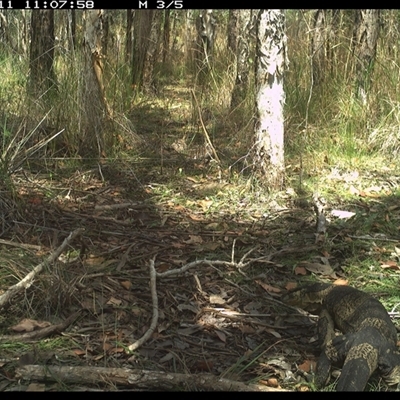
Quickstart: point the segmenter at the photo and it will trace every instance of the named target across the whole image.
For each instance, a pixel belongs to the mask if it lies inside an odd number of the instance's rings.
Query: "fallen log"
[[[65,384],[77,384],[109,386],[115,387],[116,385],[128,388],[146,390],[180,390],[184,391],[191,390],[238,391],[283,391],[283,389],[269,387],[262,385],[247,385],[241,382],[234,381],[218,377],[211,374],[186,374],[124,368],[87,367],[75,366],[56,366],[26,365],[16,369],[16,378],[25,380],[47,382],[62,382]]]

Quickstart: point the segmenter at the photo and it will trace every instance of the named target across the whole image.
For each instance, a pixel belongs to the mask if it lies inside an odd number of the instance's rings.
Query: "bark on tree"
[[[245,9],[243,10],[239,10],[239,33],[237,51],[237,68],[235,84],[232,92],[231,103],[231,110],[235,109],[245,98],[248,90],[250,66],[249,59],[250,49],[249,51],[250,43],[250,32],[251,10]]]
[[[166,63],[170,45],[170,10],[165,10],[164,16],[163,33],[163,50],[162,57],[163,63]]]
[[[106,57],[108,53],[108,45],[110,32],[111,14],[110,10],[103,10],[102,21],[102,47],[102,54],[105,58]]]
[[[262,178],[268,187],[275,189],[282,188],[284,180],[284,126],[283,109],[285,97],[283,86],[283,76],[286,62],[286,46],[285,17],[282,10],[263,9],[258,16],[256,58],[256,116],[254,149],[253,156],[255,173]]]
[[[133,52],[132,75],[132,83],[136,91],[142,89],[145,65],[150,44],[150,37],[155,10],[136,10],[134,18],[134,39]]]
[[[326,20],[326,16],[327,10],[323,9],[317,9],[314,16],[313,33],[311,41],[312,70],[312,72],[314,85],[320,84],[324,77],[326,69],[326,53],[327,37]]]
[[[156,90],[156,85],[155,81],[154,70],[159,58],[160,53],[161,35],[161,29],[162,25],[163,15],[162,11],[159,10],[154,13],[152,20],[148,48],[145,56],[143,68],[143,81],[142,85],[144,90],[148,92]]]
[[[30,56],[30,66],[28,84],[28,91],[31,96],[36,99],[48,96],[49,92],[56,86],[54,67],[54,44],[55,40],[54,35],[54,10],[35,10],[31,15],[31,33]]]
[[[105,148],[104,131],[105,121],[110,118],[110,113],[105,95],[103,80],[102,43],[102,10],[89,10],[85,11],[86,15],[85,37],[84,50],[85,63],[84,74],[85,78],[84,83],[84,106],[85,110],[84,121],[84,135],[80,151],[81,155],[97,157],[104,156]]]
[[[130,62],[132,58],[132,42],[133,28],[134,10],[129,9],[127,10],[126,19],[127,23],[126,28],[126,32],[125,53],[125,60],[126,62]]]
[[[360,9],[355,11],[355,19],[354,44],[353,42],[354,49],[356,84],[356,95],[365,105],[367,102],[367,96],[372,80],[372,76],[376,54],[377,43],[379,34],[379,21],[380,9]]]
[[[197,40],[198,48],[198,70],[208,70],[211,64],[215,40],[216,26],[216,22],[215,18],[211,9],[205,9],[207,10],[202,10],[196,21],[196,27],[198,34],[198,42]]]
[[[250,12],[250,10],[229,9],[229,14],[227,34],[227,45],[228,49],[232,51],[234,55],[237,54],[238,47],[238,43],[240,31],[240,15],[241,11],[246,11]]]
[[[70,45],[70,49],[75,51],[76,47],[76,14],[75,10],[68,10],[67,13],[68,23],[67,28],[68,34],[68,38]]]

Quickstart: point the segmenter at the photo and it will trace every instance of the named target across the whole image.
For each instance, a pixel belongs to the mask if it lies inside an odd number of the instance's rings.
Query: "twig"
[[[1,244],[18,247],[25,249],[30,250],[30,249],[40,251],[42,247],[41,246],[33,245],[29,244],[17,243],[10,241],[2,239],[0,239],[0,244]]]
[[[219,164],[220,162],[220,160],[212,143],[210,139],[209,135],[205,126],[201,115],[201,111],[196,97],[195,93],[193,89],[191,89],[191,92],[195,101],[196,105],[203,131],[205,136],[206,142],[210,147],[212,151],[214,158]]]
[[[45,266],[50,264],[54,262],[74,238],[81,234],[85,230],[82,228],[78,228],[70,234],[58,248],[43,262],[38,265],[27,275],[21,281],[14,285],[9,288],[4,294],[0,296],[0,308],[4,307],[15,295],[25,289],[29,288],[33,282],[34,278],[38,274],[43,270]]]
[[[62,322],[58,324],[49,326],[32,332],[27,332],[23,334],[13,335],[8,335],[0,336],[0,341],[3,342],[17,341],[24,342],[35,340],[39,340],[48,337],[53,334],[61,332],[74,322],[81,312],[83,310],[79,310]]]
[[[150,327],[141,338],[129,346],[128,348],[130,351],[134,351],[149,339],[153,333],[157,325],[158,321],[158,299],[156,289],[156,273],[154,264],[155,262],[155,255],[150,261],[149,265],[150,275],[150,283],[152,299],[153,307],[153,315]]]
[[[96,205],[94,209],[97,211],[106,210],[112,210],[125,208],[132,207],[139,205],[139,203],[119,203],[121,204],[103,205]]]
[[[134,245],[136,243],[132,243],[128,248],[124,254],[123,255],[117,267],[116,268],[117,271],[121,271],[122,267],[123,268],[127,261],[129,256],[130,251]]]
[[[391,242],[399,242],[399,240],[397,239],[392,239],[380,237],[374,237],[370,235],[354,236],[356,235],[347,235],[349,238],[361,240],[373,240]]]

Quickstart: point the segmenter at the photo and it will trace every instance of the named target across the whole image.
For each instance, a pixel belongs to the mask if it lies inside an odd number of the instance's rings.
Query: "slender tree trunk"
[[[314,17],[313,32],[311,43],[312,69],[313,79],[314,84],[316,85],[320,84],[323,80],[326,73],[326,55],[327,37],[326,20],[326,16],[327,10],[323,9],[318,9],[315,13]]]
[[[134,20],[134,37],[132,73],[132,83],[136,90],[142,89],[145,64],[150,43],[150,37],[153,19],[155,10],[146,10],[136,10]]]
[[[198,35],[198,70],[208,70],[212,62],[212,57],[214,46],[215,41],[216,25],[216,21],[213,14],[213,9],[202,10],[202,11],[197,19],[196,24]]]
[[[376,50],[379,33],[379,20],[380,10],[376,9],[360,9],[356,11],[354,41],[354,50],[356,81],[356,93],[358,98],[365,104],[367,101],[367,97],[372,79],[373,68],[376,56]]]
[[[76,14],[75,10],[68,10],[67,13],[68,24],[67,28],[68,36],[69,47],[72,51],[76,49]]]
[[[238,50],[238,43],[241,25],[239,24],[241,10],[237,9],[230,9],[229,14],[227,34],[227,45],[228,49],[232,51],[232,53],[236,55]],[[245,11],[250,12],[250,10],[242,10]]]
[[[154,69],[159,57],[161,31],[163,12],[158,9],[154,14],[152,19],[150,35],[148,42],[148,46],[144,61],[143,68],[143,89],[148,92],[156,88],[155,83]]]
[[[282,188],[284,180],[284,125],[283,110],[285,95],[283,87],[283,76],[286,62],[286,45],[285,18],[282,10],[275,10],[269,9],[260,11],[258,18],[257,31],[256,66],[256,117],[254,151],[254,170],[270,188],[277,189]]]
[[[163,48],[162,59],[164,64],[166,63],[170,45],[170,10],[165,10],[164,18],[163,31]]]
[[[134,10],[129,9],[127,10],[126,19],[127,23],[126,28],[126,32],[125,53],[125,61],[129,63],[132,59],[132,49],[133,47],[132,42],[133,28]]]
[[[339,34],[341,10],[336,9],[329,10],[330,14],[330,23],[328,29],[328,40],[327,57],[329,64],[329,70],[332,76],[337,70],[337,51],[335,50],[340,40],[339,38]]]
[[[110,114],[105,96],[103,80],[102,45],[102,10],[85,10],[86,18],[85,37],[84,50],[85,64],[84,75],[85,79],[84,84],[84,106],[85,110],[84,119],[84,136],[80,151],[81,155],[85,156],[98,157],[105,156],[105,143],[104,130],[105,122],[109,119]]]
[[[28,91],[33,98],[38,98],[43,96],[48,97],[49,91],[54,88],[56,84],[55,80],[54,63],[54,10],[35,10],[31,15],[31,34],[30,57],[30,67],[28,83]]]
[[[231,101],[231,109],[236,108],[246,97],[249,87],[249,68],[250,70],[249,57],[250,53],[249,49],[250,43],[249,39],[250,33],[251,10],[245,9],[243,10],[239,10],[238,16],[239,20],[239,33],[237,51],[237,70],[235,84],[232,94]]]
[[[108,53],[108,47],[110,32],[110,23],[111,17],[110,10],[103,10],[102,23],[102,54],[105,58],[106,57]]]

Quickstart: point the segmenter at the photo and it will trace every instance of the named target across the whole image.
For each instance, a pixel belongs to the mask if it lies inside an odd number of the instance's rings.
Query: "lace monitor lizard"
[[[318,330],[319,343],[321,347],[321,354],[317,362],[315,381],[316,387],[321,388],[328,383],[332,364],[344,365],[336,389],[340,391],[363,391],[372,373],[377,369],[388,385],[400,384],[400,354],[396,348],[397,340],[397,330],[383,305],[376,299],[370,295],[352,287],[318,283],[294,289],[284,296],[282,300],[290,305],[305,309],[306,311],[319,313]],[[342,335],[335,336],[335,328],[341,331]]]

